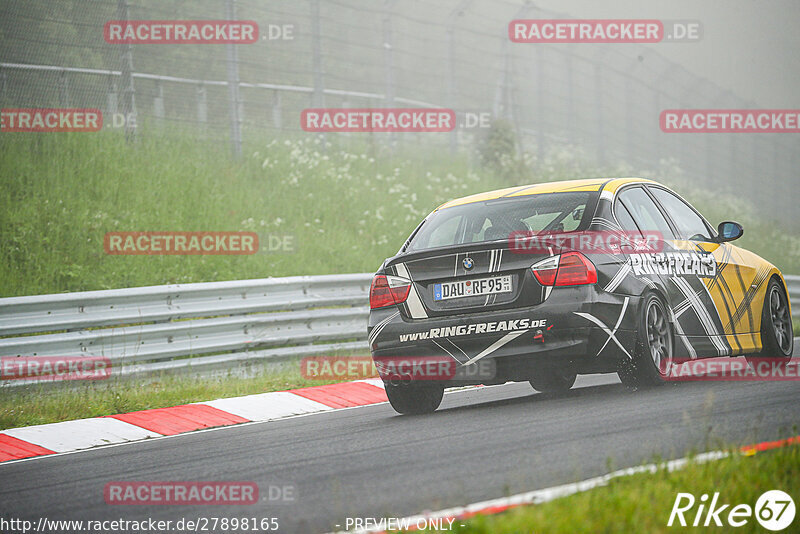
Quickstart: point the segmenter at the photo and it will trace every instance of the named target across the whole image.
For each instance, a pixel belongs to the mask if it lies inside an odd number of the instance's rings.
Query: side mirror
[[[718,235],[716,241],[720,243],[732,241],[741,237],[744,232],[743,227],[738,223],[731,221],[720,222],[718,226]]]

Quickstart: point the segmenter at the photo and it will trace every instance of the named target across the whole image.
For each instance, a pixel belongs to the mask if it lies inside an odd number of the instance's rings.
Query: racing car
[[[368,335],[371,353],[393,408],[401,414],[429,413],[439,408],[446,386],[527,381],[539,392],[558,393],[571,389],[578,374],[617,372],[622,383],[634,389],[666,382],[674,361],[738,355],[789,361],[793,347],[791,309],[782,272],[762,258],[731,243],[745,232],[740,224],[725,220],[715,229],[682,197],[656,181],[634,178],[572,180],[513,187],[452,200],[436,208],[418,225],[396,255],[385,260],[371,281]]]

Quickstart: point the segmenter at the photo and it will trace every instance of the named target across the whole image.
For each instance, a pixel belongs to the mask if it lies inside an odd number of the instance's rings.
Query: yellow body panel
[[[718,265],[718,277],[703,280],[713,301],[723,326],[723,333],[734,355],[758,352],[762,349],[761,330],[762,309],[769,281],[773,275],[782,276],[777,268],[755,254],[729,243],[720,244],[702,243],[701,248],[712,253]]]
[[[615,193],[621,186],[631,183],[656,183],[650,180],[638,178],[593,178],[585,179],[541,183],[518,186],[480,193],[449,201],[439,206],[437,210],[444,209],[456,206],[502,198],[517,197],[537,194],[576,191],[598,191],[602,186],[604,191]]]

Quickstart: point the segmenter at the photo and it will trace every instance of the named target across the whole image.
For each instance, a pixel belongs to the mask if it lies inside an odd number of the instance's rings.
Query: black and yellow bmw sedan
[[[633,387],[664,382],[675,360],[727,356],[758,355],[783,361],[791,358],[793,337],[790,306],[783,277],[776,267],[753,253],[731,244],[744,233],[736,222],[721,222],[716,230],[694,208],[673,191],[653,181],[633,178],[575,180],[515,187],[466,197],[445,203],[424,219],[395,256],[387,259],[375,275],[370,292],[369,344],[392,406],[400,413],[426,413],[438,408],[446,386],[527,381],[540,392],[556,392],[571,389],[577,374],[616,372],[624,383]]]

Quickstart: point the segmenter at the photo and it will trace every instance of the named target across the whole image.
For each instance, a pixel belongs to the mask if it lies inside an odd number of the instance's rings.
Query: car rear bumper
[[[544,302],[532,307],[413,320],[404,318],[394,306],[371,311],[368,329],[371,352],[376,363],[406,359],[416,362],[428,360],[452,361],[455,368],[461,368],[460,374],[446,377],[448,383],[497,383],[512,380],[525,380],[533,374],[533,369],[543,365],[572,366],[580,373],[615,371],[620,358],[630,358],[635,345],[637,311],[640,298],[606,293],[594,285],[579,286],[555,288]],[[415,375],[405,379],[418,379]],[[494,373],[490,380],[487,373]]]

